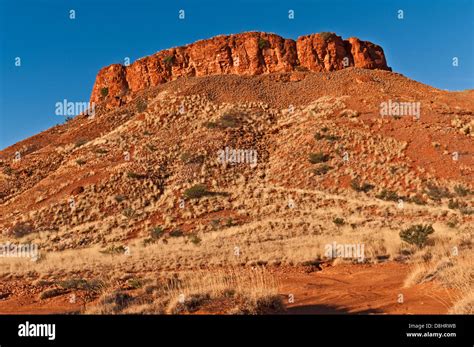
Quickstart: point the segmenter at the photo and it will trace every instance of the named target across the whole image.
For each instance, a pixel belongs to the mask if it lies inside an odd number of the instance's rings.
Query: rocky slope
[[[339,70],[348,67],[391,70],[387,65],[383,50],[380,46],[353,37],[346,40],[332,33],[313,34],[299,37],[296,41],[283,38],[277,35],[257,32],[250,32],[241,34],[222,36],[196,42],[187,46],[168,49],[138,60],[128,66],[114,64],[100,70],[96,78],[91,97],[91,102],[98,103],[104,102],[111,107],[121,105],[130,100],[130,94],[180,77],[203,76],[221,74],[254,75],[301,70],[318,72]]]

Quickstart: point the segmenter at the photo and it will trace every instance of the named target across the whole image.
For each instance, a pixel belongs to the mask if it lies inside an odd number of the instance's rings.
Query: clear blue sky
[[[122,62],[126,56],[133,61],[162,49],[181,45],[220,34],[227,34],[253,30],[271,32],[290,38],[296,38],[301,35],[325,31],[335,32],[344,38],[355,36],[383,46],[389,64],[394,70],[423,83],[442,89],[459,90],[474,88],[474,0],[468,0],[358,0],[316,0],[306,1],[292,0],[254,1],[246,0],[215,1],[201,0],[85,0],[79,1],[57,0],[0,0],[0,149],[64,121],[64,117],[55,115],[55,104],[64,99],[81,102],[88,101],[96,74],[102,66]],[[186,20],[178,20],[179,9],[185,9]],[[69,9],[76,10],[76,20],[69,20]],[[295,10],[295,20],[288,20],[288,9]],[[452,57],[459,57],[459,65],[456,69],[452,65]],[[396,14],[400,8],[404,11],[404,20],[399,20]],[[15,67],[15,57],[21,57],[22,67]]]

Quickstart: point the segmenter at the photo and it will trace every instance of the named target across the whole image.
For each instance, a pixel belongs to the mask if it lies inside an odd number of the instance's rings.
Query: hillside
[[[225,36],[162,52],[126,67],[117,65],[100,70],[90,100],[97,103],[94,117],[81,115],[0,151],[0,242],[38,245],[40,257],[33,262],[20,258],[5,258],[0,265],[0,311],[12,313],[12,306],[28,312],[159,313],[207,312],[216,313],[264,313],[280,311],[312,313],[423,313],[472,312],[472,236],[474,221],[474,91],[448,92],[432,88],[390,71],[379,46],[356,39],[343,40],[338,37],[307,36],[292,42],[272,34],[250,33],[239,36]],[[208,66],[217,66],[213,57],[223,50],[233,56],[257,42],[255,54],[246,49],[249,60],[240,70],[203,68],[199,60],[208,57]],[[435,229],[426,243],[418,247],[401,240],[399,232],[417,225],[431,225]],[[364,257],[327,256],[327,245],[364,245]],[[404,114],[391,107],[389,115],[380,115],[386,104],[419,103],[419,114]],[[333,296],[328,278],[345,280],[352,285],[335,285]],[[396,294],[406,292],[406,306],[397,305]],[[307,47],[312,47],[312,57],[320,57],[321,66],[311,59]],[[350,51],[350,65],[339,65]],[[168,69],[164,60],[169,56],[174,57]],[[67,303],[72,294],[82,300]],[[297,292],[295,302],[286,299]],[[317,296],[309,283],[317,287]]]

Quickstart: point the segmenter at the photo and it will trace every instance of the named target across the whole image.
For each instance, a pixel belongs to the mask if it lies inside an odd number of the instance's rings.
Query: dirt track
[[[445,289],[435,283],[427,283],[403,289],[403,283],[409,270],[409,265],[391,262],[390,263],[371,265],[341,265],[326,267],[321,271],[309,273],[280,271],[274,272],[281,282],[281,292],[287,303],[291,293],[294,299],[293,303],[288,303],[286,313],[291,314],[438,314],[445,314],[451,303],[452,294]],[[13,297],[0,301],[0,314],[62,314],[79,313],[82,308],[82,300],[78,299],[76,303],[69,303],[70,294],[61,296],[43,301],[33,297]],[[403,294],[403,303],[398,303],[399,294]]]

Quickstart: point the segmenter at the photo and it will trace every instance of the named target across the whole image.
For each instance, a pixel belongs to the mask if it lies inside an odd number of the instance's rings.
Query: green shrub
[[[224,128],[234,128],[239,126],[240,125],[240,121],[239,117],[233,114],[225,114],[220,118],[219,123],[219,125]]]
[[[126,217],[130,219],[131,217],[132,219],[135,214],[135,212],[132,208],[128,207],[129,208],[125,208],[122,212],[122,214]]]
[[[397,201],[401,198],[396,192],[384,189],[376,196],[379,199],[387,201]]]
[[[108,95],[109,91],[110,90],[106,87],[102,87],[104,88],[101,88],[100,92],[102,97],[104,97],[104,98]]]
[[[147,103],[143,100],[141,99],[137,101],[136,108],[138,113],[140,113],[144,112],[147,108]]]
[[[197,199],[209,194],[209,193],[206,186],[202,184],[198,184],[188,189],[186,189],[184,193],[185,197],[192,199]]]
[[[164,234],[164,231],[162,227],[160,226],[156,226],[152,228],[150,232],[150,236],[153,240],[157,240],[161,238]]]
[[[457,185],[454,187],[454,191],[460,196],[463,197],[468,195],[471,194],[471,191],[467,188],[461,185]]]
[[[337,226],[341,226],[345,224],[345,220],[343,218],[337,217],[333,219],[333,223]]]
[[[166,56],[163,60],[163,62],[167,67],[171,67],[174,63],[175,59],[174,55],[168,55],[170,56]]]
[[[42,301],[43,300],[61,295],[66,293],[66,291],[62,289],[58,288],[52,288],[54,289],[49,289],[42,292],[41,293],[39,297]]]
[[[75,142],[75,147],[77,148],[82,146],[88,142],[86,139],[80,139]]]
[[[313,169],[313,173],[316,175],[323,175],[325,174],[332,169],[332,167],[326,164],[323,164]]]
[[[191,243],[195,244],[196,245],[200,244],[202,240],[201,239],[198,235],[194,234],[191,234],[189,238]]]
[[[321,32],[320,35],[325,41],[327,41],[332,38],[336,36],[335,33],[329,32]]]
[[[359,192],[364,192],[366,193],[374,188],[374,186],[373,185],[366,182],[362,183],[360,183],[358,179],[353,179],[351,182],[351,188],[356,191]]]
[[[184,236],[184,232],[183,231],[179,229],[176,229],[172,231],[169,234],[170,237],[180,237]]]
[[[113,198],[115,199],[117,203],[121,203],[122,201],[126,200],[126,196],[124,195],[118,194],[120,195],[117,195]]]
[[[19,238],[23,237],[24,236],[33,232],[33,227],[29,224],[22,222],[18,222],[11,228],[10,233],[13,234],[14,237]]]
[[[406,242],[410,244],[416,245],[418,248],[422,248],[426,245],[428,240],[428,236],[434,232],[432,225],[425,225],[417,224],[419,225],[414,225],[404,230],[399,233],[401,239]]]
[[[321,163],[326,162],[331,159],[329,155],[322,152],[318,152],[320,153],[310,153],[309,157],[309,161],[313,164]]]
[[[138,173],[129,171],[128,173],[127,171],[127,177],[133,179],[142,179],[146,177],[147,176]]]
[[[426,187],[425,191],[428,196],[433,200],[437,200],[438,201],[442,199],[443,198],[450,198],[452,195],[449,191],[448,189],[444,189],[433,184],[428,184]]]
[[[259,38],[258,43],[259,49],[262,49],[260,50],[270,47],[269,41],[262,38]]]

